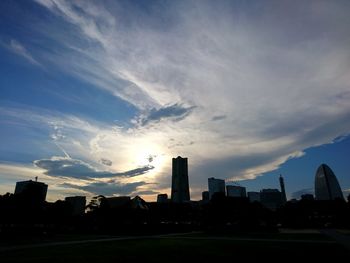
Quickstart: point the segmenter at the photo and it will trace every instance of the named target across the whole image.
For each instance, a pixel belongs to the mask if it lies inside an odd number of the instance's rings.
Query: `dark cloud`
[[[90,183],[86,185],[79,185],[68,183],[64,183],[60,185],[61,187],[68,188],[72,188],[81,190],[92,193],[98,195],[104,195],[108,196],[116,194],[117,195],[129,195],[133,192],[136,191],[137,187],[147,184],[144,182],[138,182],[122,184],[117,182],[112,181],[110,182],[96,182]]]
[[[156,156],[158,155],[149,155],[147,159],[149,163],[153,162],[154,158],[158,157]]]
[[[82,179],[97,178],[122,177],[131,177],[141,175],[154,168],[154,167],[149,165],[131,170],[119,173],[114,173],[106,171],[98,171],[90,165],[80,160],[63,157],[53,157],[50,159],[43,159],[34,161],[34,165],[38,167],[46,170],[44,174],[51,176],[58,176],[76,178]]]
[[[118,176],[123,176],[130,177],[134,176],[141,175],[154,168],[154,167],[149,165],[147,166],[146,166],[138,168],[121,173],[117,173]]]
[[[227,118],[227,116],[225,115],[219,115],[212,117],[211,121],[212,120],[213,121],[217,121],[222,120]]]
[[[294,192],[291,194],[291,198],[300,199],[301,197],[301,195],[306,194],[313,194],[314,196],[314,189],[312,188],[305,188],[307,189],[302,189]]]
[[[109,160],[104,158],[101,158],[100,161],[101,163],[107,166],[111,166],[113,164],[112,161]]]
[[[149,113],[147,115],[139,117],[138,123],[143,126],[148,124],[152,122],[158,122],[162,120],[163,119],[170,119],[174,121],[179,121],[183,119],[189,115],[195,107],[196,106],[186,107],[182,106],[184,105],[178,104],[177,103],[172,105],[163,107],[159,109],[155,109],[155,108],[151,109]]]

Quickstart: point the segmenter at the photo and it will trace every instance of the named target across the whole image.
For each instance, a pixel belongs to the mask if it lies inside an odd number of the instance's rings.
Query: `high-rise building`
[[[70,205],[71,210],[71,214],[75,216],[82,215],[85,213],[86,201],[86,197],[84,196],[73,196],[71,197],[67,197],[65,198],[65,202]]]
[[[339,198],[343,199],[344,198],[340,186],[336,177],[330,167],[325,164],[321,164],[318,168],[316,173],[315,180],[315,194],[316,200],[333,200]]]
[[[208,184],[209,194],[209,198],[212,199],[213,195],[216,193],[221,193],[225,195],[225,180],[221,179],[217,179],[213,177],[212,178],[208,178]]]
[[[283,179],[282,175],[280,175],[279,179],[281,191],[281,199],[283,200],[281,200],[284,205],[287,201],[287,199],[285,189],[284,179]]]
[[[48,185],[44,183],[30,180],[29,181],[25,181],[17,182],[16,184],[15,191],[14,195],[20,195],[24,196],[26,200],[36,202],[43,202],[45,201],[48,187]]]
[[[275,210],[282,205],[282,201],[281,192],[277,189],[262,189],[260,192],[260,199],[262,204],[266,207],[272,210]]]
[[[262,201],[260,199],[260,192],[248,192],[247,194],[250,202],[258,202]]]
[[[188,160],[189,159],[178,156],[177,158],[173,158],[172,161],[172,181],[171,198],[172,202],[179,203],[190,201],[189,183],[188,174]]]
[[[209,201],[210,200],[209,195],[209,191],[203,191],[202,194],[202,201]]]
[[[246,197],[246,188],[238,185],[228,185],[227,184],[226,189],[227,196],[234,197]]]
[[[157,197],[157,203],[167,203],[168,201],[168,195],[166,194],[158,194]]]

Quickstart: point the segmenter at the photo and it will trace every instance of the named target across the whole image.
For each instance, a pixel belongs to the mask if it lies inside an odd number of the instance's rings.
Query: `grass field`
[[[46,262],[63,262],[67,263],[72,262],[159,262],[168,263],[175,262],[179,263],[184,262],[214,262],[218,260],[225,262],[246,262],[267,259],[271,261],[291,261],[320,258],[319,259],[332,261],[349,257],[349,251],[338,244],[322,238],[321,235],[310,240],[310,235],[299,235],[297,239],[291,239],[290,235],[285,236],[281,235],[261,238],[247,237],[245,241],[240,238],[222,236],[222,239],[209,235],[195,234],[185,236],[177,236],[145,238],[140,238],[129,240],[98,242],[94,242],[79,244],[62,244],[49,246],[13,249],[0,251],[0,262],[31,262],[35,263]]]

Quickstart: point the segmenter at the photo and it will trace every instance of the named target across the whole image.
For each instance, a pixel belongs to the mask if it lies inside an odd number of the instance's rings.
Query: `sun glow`
[[[160,168],[162,165],[164,160],[164,155],[158,147],[156,147],[148,145],[145,145],[141,147],[137,147],[134,151],[135,155],[131,155],[133,159],[133,162],[137,167],[144,166],[148,165],[153,166],[156,168]]]

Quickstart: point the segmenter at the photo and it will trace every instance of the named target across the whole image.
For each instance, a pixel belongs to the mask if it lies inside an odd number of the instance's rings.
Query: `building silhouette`
[[[209,201],[210,200],[209,195],[209,191],[203,191],[202,194],[202,201]]]
[[[208,179],[208,184],[209,194],[209,198],[212,199],[213,195],[216,193],[221,193],[225,195],[225,181],[222,179],[217,179],[213,177],[209,178]]]
[[[168,195],[166,194],[158,194],[157,197],[157,203],[167,203],[168,201]]]
[[[171,201],[175,203],[180,203],[190,201],[189,183],[188,174],[188,160],[189,159],[178,156],[177,158],[173,158],[172,161],[172,182],[171,197]]]
[[[227,196],[232,197],[246,197],[246,188],[238,185],[228,185],[227,184],[226,189]]]
[[[28,180],[30,181],[25,181],[17,182],[16,185],[14,194],[23,196],[27,201],[40,202],[44,202],[46,199],[46,197],[48,186],[47,184],[41,182],[37,182],[37,178],[36,177],[36,181]]]
[[[260,192],[249,192],[247,193],[249,201],[252,202],[258,202],[262,201],[260,199]]]
[[[114,196],[112,197],[106,197],[104,202],[108,207],[112,209],[121,207],[126,206],[130,203],[131,199],[131,197],[129,196]]]
[[[301,196],[301,200],[313,201],[314,199],[314,198],[313,194],[304,194],[302,195]]]
[[[321,164],[318,168],[316,172],[315,179],[315,196],[316,200],[333,200],[339,198],[344,199],[341,188],[335,175],[331,169],[330,167],[325,164]]]
[[[282,202],[284,205],[287,201],[287,199],[285,190],[284,177],[283,179],[282,175],[280,175],[279,180],[281,191],[281,196]]]
[[[71,197],[67,197],[65,198],[65,202],[70,206],[71,210],[71,215],[75,216],[82,215],[85,213],[86,203],[86,197],[84,196],[73,196]]]
[[[266,207],[272,210],[275,210],[282,205],[282,197],[281,192],[277,189],[262,189],[260,192],[260,199],[262,204]]]

